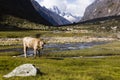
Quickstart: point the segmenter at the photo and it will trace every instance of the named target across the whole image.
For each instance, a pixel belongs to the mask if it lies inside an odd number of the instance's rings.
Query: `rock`
[[[117,33],[117,38],[120,39],[120,33]]]
[[[81,21],[91,20],[92,19],[104,17],[115,16],[119,16],[120,14],[120,0],[95,0],[92,4],[87,7],[85,11],[84,16],[83,16]]]
[[[22,65],[21,65],[17,67],[11,72],[6,75],[2,76],[6,78],[7,78],[15,76],[36,76],[37,72],[37,68],[33,67],[35,66],[31,64],[24,64]]]

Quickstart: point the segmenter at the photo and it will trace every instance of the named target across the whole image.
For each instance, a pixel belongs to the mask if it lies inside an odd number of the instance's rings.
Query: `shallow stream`
[[[43,49],[42,54],[46,53],[50,53],[53,52],[51,53],[56,52],[67,51],[67,50],[71,51],[69,50],[78,50],[86,48],[90,48],[96,45],[101,45],[106,43],[108,42],[89,42],[85,43],[63,43],[65,44],[61,43],[52,43],[46,44],[44,47],[44,51]],[[32,49],[28,49],[27,54],[27,56],[33,56],[33,50]],[[19,56],[23,56],[25,55],[21,55]]]
[[[78,50],[88,48],[92,48],[93,46],[100,45],[108,43],[109,42],[80,42],[78,43],[49,43],[44,46],[44,48],[41,53],[44,54],[54,53],[59,52],[66,51],[70,50],[68,51],[73,50]],[[14,48],[10,49],[0,50],[0,52],[7,52],[14,51],[21,52],[22,55],[18,55],[18,57],[23,57],[24,56],[23,52],[23,48]],[[33,52],[34,54],[33,49],[28,49],[27,52],[27,56],[33,56]],[[91,56],[91,58],[103,58],[106,56]],[[75,58],[81,58],[79,57],[72,57]],[[18,46],[16,45],[11,45],[14,46]],[[89,57],[84,57],[87,58]],[[22,46],[21,44],[20,46]]]

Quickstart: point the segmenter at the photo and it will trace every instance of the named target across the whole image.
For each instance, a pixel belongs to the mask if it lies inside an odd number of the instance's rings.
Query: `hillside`
[[[19,22],[15,24],[17,24],[20,23],[24,23],[24,21],[26,21],[36,23],[47,25],[52,25],[49,21],[45,20],[42,16],[41,17],[37,11],[36,11],[31,2],[31,0],[0,0],[0,24],[1,28],[3,28],[7,26],[18,27],[17,25],[13,25],[12,26],[12,22],[14,24],[16,23],[14,22]]]

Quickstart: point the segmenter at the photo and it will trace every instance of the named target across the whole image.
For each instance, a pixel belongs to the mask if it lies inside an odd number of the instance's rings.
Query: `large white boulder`
[[[31,64],[25,64],[21,65],[17,67],[11,72],[6,75],[2,76],[8,78],[10,77],[17,76],[36,76],[37,72],[37,68],[35,68],[35,66]]]

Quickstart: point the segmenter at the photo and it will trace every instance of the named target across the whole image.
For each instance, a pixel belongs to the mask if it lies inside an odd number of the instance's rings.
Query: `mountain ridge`
[[[70,22],[64,18],[55,13],[51,11],[45,7],[43,5],[43,7],[36,1],[32,0],[33,5],[37,11],[38,11],[41,16],[42,16],[51,23],[55,26],[65,25],[70,24],[72,23]]]

